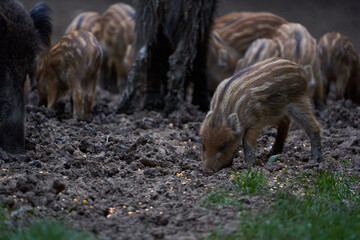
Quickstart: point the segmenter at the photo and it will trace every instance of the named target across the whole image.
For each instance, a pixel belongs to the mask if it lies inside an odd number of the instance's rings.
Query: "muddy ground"
[[[57,114],[44,108],[28,106],[26,124],[26,155],[15,157],[0,151],[1,178],[0,183],[0,203],[11,208],[11,220],[23,222],[33,216],[62,218],[69,225],[113,239],[205,239],[208,232],[216,230],[219,225],[224,229],[230,229],[237,224],[238,212],[235,208],[218,208],[211,210],[201,207],[201,201],[209,192],[227,188],[231,185],[230,176],[232,169],[228,168],[213,175],[202,169],[199,157],[200,148],[199,127],[204,114],[188,103],[180,110],[167,117],[158,112],[143,111],[130,115],[112,113],[116,97],[101,92],[97,98],[93,111],[94,121],[89,124],[71,119],[68,105],[63,112]],[[286,166],[290,178],[312,169],[328,169],[335,171],[358,174],[360,170],[360,106],[353,104],[349,101],[330,102],[324,112],[316,112],[318,119],[322,126],[322,142],[325,162],[320,164],[310,161],[309,141],[304,131],[293,126],[286,143],[284,153],[279,156],[280,162],[266,164],[269,147],[274,140],[276,129],[265,129],[258,141],[258,152],[259,166],[267,175],[282,169]],[[251,197],[244,201],[244,208],[256,209],[267,204],[264,199]],[[235,158],[234,169],[241,169],[246,167],[243,161],[243,153],[241,149]]]
[[[32,216],[47,217],[55,217],[62,220],[70,226],[80,228],[111,239],[205,239],[208,232],[216,230],[219,225],[224,229],[230,229],[237,225],[239,211],[233,207],[208,209],[202,207],[201,202],[209,192],[231,186],[230,174],[232,170],[245,168],[242,149],[236,156],[233,168],[224,169],[215,174],[202,170],[199,157],[200,149],[199,126],[205,115],[190,104],[185,104],[182,109],[166,117],[162,113],[145,111],[139,112],[132,115],[114,114],[114,110],[118,97],[99,90],[93,110],[93,122],[89,124],[70,119],[68,102],[64,112],[56,113],[41,107],[28,106],[26,121],[26,155],[14,157],[0,150],[0,204],[10,208],[9,217],[15,222],[27,222]],[[322,126],[322,143],[325,162],[320,164],[311,162],[309,141],[303,130],[293,126],[285,145],[284,153],[277,158],[281,161],[267,164],[267,154],[276,133],[275,128],[265,129],[258,141],[258,152],[259,166],[267,175],[287,167],[290,178],[313,169],[329,169],[333,171],[359,174],[360,170],[360,106],[347,101],[329,101],[326,110],[315,113]],[[63,30],[77,11],[88,10],[86,3],[93,8],[102,10],[106,8],[100,3],[107,4],[113,1],[49,1],[45,1],[53,4],[53,8],[61,8],[63,12],[55,18],[56,35]],[[331,8],[335,15],[340,11],[343,17],[338,19],[339,24],[354,18],[351,26],[354,36],[359,36],[355,29],[358,18],[350,14],[359,5],[354,1],[346,1],[346,11],[326,5],[325,9],[318,7],[320,0],[295,7],[310,6],[309,11],[321,12],[316,18],[321,18]],[[269,203],[260,197],[240,198],[245,209],[257,209]],[[277,12],[285,17],[314,16],[299,10],[296,16],[293,11],[288,11],[288,5],[273,4],[279,8]],[[220,6],[220,12],[235,10],[231,7],[236,5],[236,10],[243,10],[242,5],[233,3],[239,1],[224,1]],[[244,10],[268,10],[258,1],[244,4]],[[316,33],[319,37],[324,22],[317,22]],[[26,0],[24,5],[32,5],[32,0]],[[67,14],[65,7],[72,9]],[[311,23],[311,17],[306,20]]]

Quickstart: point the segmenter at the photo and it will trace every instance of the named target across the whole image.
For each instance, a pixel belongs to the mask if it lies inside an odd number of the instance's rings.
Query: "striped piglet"
[[[94,98],[96,85],[98,80],[100,66],[102,59],[102,49],[100,44],[92,33],[85,31],[73,31],[65,36],[52,48],[44,59],[44,66],[41,72],[38,87],[39,105],[47,105],[48,108],[55,110],[58,100],[63,97],[70,95],[73,117],[79,120],[91,121],[91,109]]]
[[[304,128],[310,139],[311,147],[311,158],[318,162],[323,160],[322,156],[320,134],[320,126],[313,114],[310,99],[307,93],[307,75],[302,67],[288,60],[279,58],[271,58],[246,68],[220,83],[211,101],[210,110],[202,124],[200,130],[202,145],[201,157],[204,167],[216,171],[232,165],[233,155],[237,152],[242,140],[246,162],[251,164],[255,159],[256,141],[264,127],[268,125],[277,125],[278,131],[275,142],[270,153],[272,155],[282,152],[289,128],[290,123],[292,119]]]

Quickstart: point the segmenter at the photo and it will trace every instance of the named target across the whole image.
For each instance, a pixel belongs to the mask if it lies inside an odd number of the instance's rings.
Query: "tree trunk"
[[[188,0],[175,0],[171,1],[163,0],[137,0],[135,21],[136,19],[136,38],[134,46],[134,60],[132,64],[128,78],[128,83],[119,105],[118,111],[129,113],[144,107],[148,109],[163,109],[167,114],[178,109],[184,101],[184,86],[191,80],[194,84],[193,104],[199,105],[201,110],[208,110],[209,98],[207,87],[206,72],[206,64],[208,44],[208,39],[215,9],[216,4],[216,0],[200,0],[196,1]],[[146,86],[145,90],[146,96],[144,106],[139,106],[139,102],[143,99],[142,89]]]

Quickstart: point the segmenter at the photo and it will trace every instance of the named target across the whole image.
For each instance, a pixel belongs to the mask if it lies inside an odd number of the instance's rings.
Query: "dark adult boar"
[[[34,60],[37,52],[40,48],[41,44],[49,45],[50,43],[52,29],[51,22],[49,15],[52,10],[43,3],[38,4],[28,13],[23,6],[18,1],[12,0],[1,0],[0,3],[0,147],[11,153],[22,153],[25,151],[24,136],[24,120],[25,116],[24,85],[26,77],[34,64]]]
[[[200,128],[200,133],[203,146],[201,157],[204,167],[217,171],[221,169],[232,165],[233,157],[242,142],[246,162],[251,164],[255,159],[256,142],[263,128],[268,125],[278,125],[278,130],[276,138],[270,154],[272,155],[281,153],[286,139],[290,124],[292,119],[303,127],[310,139],[311,147],[311,158],[319,162],[323,160],[322,156],[320,138],[320,127],[312,111],[310,99],[307,93],[307,76],[303,68],[293,62],[279,58],[271,58],[246,68],[220,83],[212,99],[210,109]]]

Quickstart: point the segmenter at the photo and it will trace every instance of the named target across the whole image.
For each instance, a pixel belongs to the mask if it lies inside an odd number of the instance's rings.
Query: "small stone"
[[[30,161],[29,164],[30,166],[34,166],[38,168],[42,167],[42,163],[38,160],[32,160],[34,161]]]
[[[9,162],[10,160],[9,156],[6,152],[1,149],[3,148],[0,148],[0,159],[6,161],[4,162]]]
[[[150,168],[146,168],[144,171],[144,175],[149,176],[153,176],[154,174],[154,169]]]

